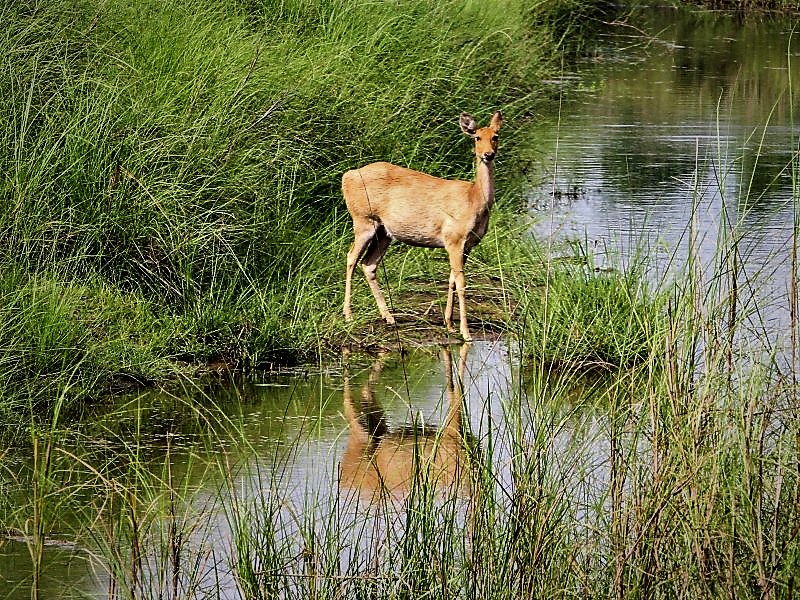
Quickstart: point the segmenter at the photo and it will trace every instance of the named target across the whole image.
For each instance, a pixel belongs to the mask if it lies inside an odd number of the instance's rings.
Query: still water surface
[[[489,431],[495,441],[491,458],[499,487],[509,489],[511,449],[503,445],[508,414],[519,406],[533,430],[552,439],[550,464],[568,492],[589,505],[602,501],[607,473],[607,425],[603,409],[585,405],[585,390],[578,386],[563,396],[581,398],[582,408],[575,411],[568,400],[542,411],[544,384],[523,383],[511,350],[502,341],[474,343],[468,350],[435,348],[381,358],[349,357],[329,365],[322,373],[289,375],[213,389],[199,400],[214,407],[205,412],[187,408],[193,401],[171,396],[136,397],[86,432],[66,435],[54,455],[55,464],[73,479],[97,480],[96,473],[125,473],[126,482],[177,481],[191,509],[171,518],[180,524],[195,573],[190,595],[202,596],[206,590],[234,599],[239,593],[230,567],[236,516],[231,506],[250,507],[255,524],[278,493],[279,519],[294,544],[309,521],[315,527],[336,525],[341,531],[360,532],[342,554],[343,567],[378,560],[401,517],[411,448],[430,458],[432,474],[462,500],[451,508],[468,518],[470,489],[465,473],[473,460],[485,460]],[[790,76],[800,86],[800,58],[789,20],[738,20],[722,15],[652,11],[652,21],[639,29],[621,27],[580,71],[552,84],[562,90],[563,102],[546,127],[548,182],[529,192],[530,209],[540,218],[535,233],[557,246],[571,240],[584,244],[599,263],[631,263],[644,253],[654,280],[684,268],[692,245],[709,271],[730,223],[741,233],[741,280],[772,308],[754,324],[773,344],[787,318],[786,285],[794,219],[792,157],[800,132],[791,126]],[[90,520],[104,495],[88,485],[74,490],[63,506],[85,505],[88,511],[63,514],[57,498],[51,498],[41,597],[107,596],[110,584],[99,557],[112,533]],[[23,533],[9,528],[0,539],[0,598],[30,598],[31,558]],[[29,477],[30,460],[5,457],[0,493],[19,494],[19,507],[30,503],[30,487],[16,485]],[[381,478],[390,488],[382,519],[377,519],[373,501]],[[158,573],[169,560],[154,549],[144,558],[145,572]],[[457,430],[476,454],[466,458],[462,445],[449,443],[448,433]],[[146,586],[152,596],[170,584],[152,575]],[[153,535],[162,535],[166,526],[161,516]],[[79,447],[83,463],[73,461]],[[96,532],[75,537],[74,530]]]
[[[738,242],[738,277],[743,311],[750,312],[752,331],[771,346],[788,324],[788,283],[797,194],[797,147],[800,129],[792,120],[799,122],[800,40],[791,34],[796,24],[792,19],[769,18],[745,20],[720,13],[677,13],[670,9],[652,9],[640,28],[616,28],[606,44],[580,72],[580,77],[551,82],[563,88],[561,109],[552,117],[556,148],[548,158],[548,182],[529,193],[530,209],[541,218],[535,234],[556,244],[568,239],[581,243],[601,266],[644,262],[654,281],[686,269],[691,251],[707,282],[727,268],[714,265],[720,261],[732,264],[731,253],[724,251],[734,237]],[[583,94],[570,89],[577,82]]]

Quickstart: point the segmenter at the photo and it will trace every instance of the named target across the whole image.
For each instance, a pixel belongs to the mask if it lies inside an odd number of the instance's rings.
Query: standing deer
[[[384,162],[378,162],[344,173],[342,180],[343,195],[353,222],[354,242],[347,256],[344,315],[348,321],[352,319],[350,304],[352,277],[355,266],[360,263],[382,316],[391,325],[395,320],[388,308],[376,278],[377,267],[393,239],[414,246],[446,249],[451,266],[444,319],[448,332],[452,330],[453,290],[458,292],[461,335],[466,342],[471,340],[466,314],[464,264],[469,251],[480,241],[487,231],[490,210],[495,198],[493,160],[496,155],[502,116],[498,110],[493,116],[488,127],[478,128],[475,119],[467,113],[460,113],[461,130],[473,139],[477,165],[475,182],[447,180]]]

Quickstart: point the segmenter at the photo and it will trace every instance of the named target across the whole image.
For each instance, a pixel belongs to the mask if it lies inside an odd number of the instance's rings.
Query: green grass
[[[346,330],[338,315],[349,226],[339,187],[344,170],[381,158],[441,176],[471,178],[471,152],[455,124],[459,111],[470,110],[481,119],[499,107],[508,115],[499,186],[509,190],[515,176],[516,120],[542,101],[536,82],[560,63],[560,52],[574,52],[578,19],[568,19],[559,3],[528,4],[514,0],[488,4],[467,0],[358,3],[350,0],[136,2],[86,0],[6,5],[1,9],[0,62],[9,76],[0,81],[0,243],[2,286],[0,377],[7,397],[17,403],[52,400],[64,389],[84,398],[116,381],[163,382],[182,366],[221,361],[240,368],[312,356]],[[432,276],[431,261],[415,258],[419,273]]]
[[[518,330],[526,353],[536,359],[563,365],[610,368],[629,367],[650,359],[663,345],[666,332],[666,297],[662,291],[651,289],[636,270],[603,272],[594,270],[589,263],[546,265],[542,279],[531,284],[523,281],[523,289],[514,290],[514,295],[525,299],[518,309],[520,316]]]

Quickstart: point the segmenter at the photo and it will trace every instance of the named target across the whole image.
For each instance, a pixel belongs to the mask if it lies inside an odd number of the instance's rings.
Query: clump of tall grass
[[[501,245],[494,243],[490,232],[488,244],[476,251],[477,269],[493,277],[504,290],[508,330],[514,334],[525,356],[540,364],[558,365],[563,368],[606,368],[629,367],[652,359],[663,352],[667,327],[667,303],[669,296],[666,290],[648,281],[644,273],[643,257],[629,266],[616,266],[614,257],[609,257],[610,266],[599,267],[589,251],[577,243],[570,243],[567,254],[557,257],[548,253],[552,251],[527,243],[522,235]],[[529,226],[522,220],[518,225],[501,224],[500,231],[523,229]]]
[[[167,351],[170,336],[176,328],[170,320],[153,314],[151,305],[137,294],[124,294],[96,278],[81,282],[60,280],[45,273],[33,275],[9,265],[0,277],[0,319],[4,323],[0,335],[0,369],[3,391],[0,406],[4,428],[25,422],[20,416],[44,416],[51,413],[50,405],[65,396],[69,399],[92,392],[96,394],[158,380],[175,369]]]
[[[536,83],[555,61],[559,48],[547,30],[553,5],[530,7],[515,1],[489,6],[467,0],[360,3],[350,0],[274,2],[260,1],[190,2],[52,2],[30,5],[12,3],[0,9],[5,28],[0,39],[0,61],[7,76],[0,85],[0,185],[0,266],[20,273],[20,280],[49,280],[87,308],[108,301],[136,307],[104,325],[75,310],[68,319],[76,334],[110,340],[77,352],[106,379],[126,363],[139,380],[156,376],[158,358],[176,358],[189,362],[221,361],[248,364],[315,351],[336,320],[342,266],[331,255],[343,256],[348,242],[339,186],[342,171],[381,158],[439,175],[468,177],[470,156],[453,122],[461,110],[505,108],[509,115],[529,110]],[[80,342],[53,341],[47,358],[68,368]],[[133,336],[148,357],[93,357],[93,350],[138,353],[127,346]],[[56,314],[42,319],[42,327],[65,317]],[[524,21],[522,13],[544,18]],[[99,310],[112,319],[116,309]],[[80,301],[69,291],[81,287]]]
[[[548,362],[565,364],[578,363],[585,366],[626,367],[648,360],[663,343],[665,328],[664,301],[642,289],[642,279],[634,273],[598,272],[582,267],[560,265],[554,268],[538,288],[530,289],[524,297],[528,300],[521,308],[523,320],[522,333],[526,351],[529,355]]]

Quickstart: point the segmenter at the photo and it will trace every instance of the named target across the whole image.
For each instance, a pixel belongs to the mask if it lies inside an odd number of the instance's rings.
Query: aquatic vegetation
[[[1,507],[5,545],[27,543],[38,560],[43,596],[61,566],[53,556],[69,548],[71,568],[95,573],[74,594],[101,597],[352,598],[450,595],[493,598],[598,596],[619,598],[762,594],[789,598],[798,566],[798,447],[794,384],[777,379],[769,367],[735,371],[739,381],[732,387],[712,373],[687,384],[680,360],[665,369],[651,364],[624,370],[588,373],[583,369],[523,369],[488,342],[479,342],[426,358],[423,351],[379,358],[345,357],[342,368],[354,370],[349,383],[336,374],[314,375],[307,386],[278,387],[260,400],[242,384],[226,400],[197,389],[195,400],[161,407],[142,395],[126,410],[131,426],[33,438],[36,460],[3,481],[14,508]],[[411,427],[403,424],[404,405],[396,397],[407,393],[419,412]],[[451,453],[453,408],[458,410],[462,449]],[[366,437],[365,453],[355,458],[347,436]],[[257,433],[267,420],[275,427],[265,445]],[[160,431],[158,413],[181,416]],[[358,422],[355,426],[342,415],[350,405]],[[374,473],[384,473],[386,487],[379,491]],[[435,365],[445,366],[433,382],[429,369]],[[109,416],[108,423],[124,421],[122,413]],[[487,390],[486,376],[497,381]]]
[[[598,272],[586,264],[571,265],[550,265],[541,281],[530,283],[514,295],[526,299],[517,307],[521,343],[527,353],[537,359],[559,364],[579,364],[585,367],[625,368],[650,360],[661,352],[664,345],[667,327],[666,310],[666,297],[662,291],[649,289],[644,279],[633,270],[626,272]]]

